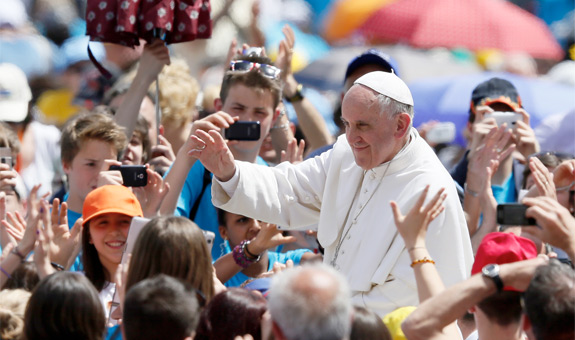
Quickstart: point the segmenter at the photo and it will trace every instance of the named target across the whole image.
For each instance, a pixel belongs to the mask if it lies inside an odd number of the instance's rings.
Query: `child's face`
[[[143,145],[141,139],[134,134],[133,134],[130,142],[124,152],[121,161],[123,165],[142,165],[143,149]]]
[[[90,244],[93,244],[97,251],[100,260],[103,266],[110,272],[114,272],[117,265],[120,264],[132,217],[118,213],[108,213],[92,218],[89,223]]]
[[[261,130],[260,140],[256,141],[243,141],[236,144],[230,145],[230,149],[241,151],[250,151],[255,150],[259,151],[260,146],[270,130],[273,119],[275,109],[272,95],[269,90],[263,91],[253,89],[241,84],[235,84],[230,88],[225,102],[221,108],[216,108],[234,116],[239,116],[239,121],[259,121]]]
[[[71,164],[63,164],[65,173],[68,175],[70,191],[70,197],[77,198],[83,202],[88,193],[97,187],[98,177],[105,159],[117,159],[117,153],[112,144],[100,140],[90,139],[81,144],[79,152],[73,159]]]
[[[220,232],[223,238],[227,238],[232,249],[244,240],[251,240],[256,237],[260,230],[262,222],[242,215],[226,212],[226,226],[220,226]]]

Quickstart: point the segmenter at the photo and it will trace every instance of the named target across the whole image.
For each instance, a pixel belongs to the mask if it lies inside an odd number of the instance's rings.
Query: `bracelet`
[[[467,183],[465,183],[464,186],[464,191],[473,197],[478,197],[479,195],[479,193],[472,190],[467,187]]]
[[[246,244],[249,243],[249,240],[245,240],[235,247],[234,248],[232,253],[234,261],[236,262],[236,264],[243,268],[247,268],[252,264],[259,261],[261,259],[261,255],[260,255],[255,258],[250,258],[248,257],[245,249],[246,249]]]
[[[17,246],[15,246],[11,251],[12,254],[16,255],[21,258],[22,261],[25,261],[26,257],[19,252],[21,251],[19,251]]]
[[[413,261],[410,266],[413,268],[416,264],[426,263],[430,263],[435,264],[435,261],[427,257],[424,257],[424,258],[416,260]]]
[[[290,103],[294,102],[298,102],[302,100],[303,99],[303,95],[302,90],[303,90],[303,86],[302,84],[298,84],[296,88],[296,92],[290,97],[285,97],[286,101],[290,102]]]
[[[9,279],[12,279],[11,275],[7,272],[4,268],[0,267],[0,271],[6,275]]]
[[[279,129],[287,130],[289,128],[289,124],[287,123],[277,126],[274,126],[270,128],[270,130],[274,130]]]
[[[58,271],[64,271],[65,269],[65,267],[61,265],[54,262],[50,262],[51,266]]]

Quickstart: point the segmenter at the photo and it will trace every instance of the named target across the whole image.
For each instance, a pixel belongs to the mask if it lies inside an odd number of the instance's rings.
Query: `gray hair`
[[[345,278],[333,268],[321,263],[302,266],[287,270],[275,277],[270,288],[268,306],[273,319],[288,340],[304,339],[313,340],[331,340],[347,338],[351,331],[351,318],[352,312],[351,293]],[[329,280],[328,284],[324,283]]]
[[[536,339],[573,339],[574,332],[575,304],[575,272],[568,265],[560,263],[559,260],[551,259],[547,265],[538,267],[524,295],[524,301],[525,311],[528,317],[531,322],[533,331]]]
[[[413,106],[407,104],[401,103],[387,96],[378,93],[376,96],[381,110],[381,114],[387,112],[388,118],[392,118],[398,114],[405,112],[413,119],[414,113]]]

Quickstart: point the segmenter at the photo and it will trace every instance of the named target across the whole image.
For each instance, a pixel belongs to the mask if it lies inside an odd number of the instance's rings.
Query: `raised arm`
[[[142,55],[140,61],[136,75],[129,88],[125,98],[120,105],[115,115],[115,121],[120,125],[126,128],[126,134],[129,141],[134,130],[142,101],[146,95],[149,88],[161,71],[164,65],[170,65],[170,60],[169,51],[162,40],[156,39],[150,44],[146,44]]]
[[[478,273],[470,278],[447,289],[438,295],[431,298],[422,303],[402,324],[402,329],[407,338],[412,340],[427,339],[441,340],[462,339],[458,333],[449,332],[448,327],[468,309],[497,291],[495,284],[492,280]],[[546,255],[542,255],[533,259],[500,265],[500,277],[505,286],[511,286],[520,291],[525,291],[537,267],[546,264],[549,260]]]
[[[525,231],[534,234],[543,241],[564,250],[568,255],[572,262],[575,261],[575,218],[570,214],[569,210],[562,206],[557,200],[547,197],[542,196],[534,198],[524,198],[523,203],[529,206],[526,212],[527,217],[535,218],[540,228],[529,228]]]
[[[244,251],[244,256],[251,258],[251,254],[260,256],[261,255],[270,248],[273,248],[283,244],[294,242],[296,240],[294,236],[283,236],[281,231],[277,229],[276,225],[265,223],[261,223],[262,228],[257,235],[246,247],[246,251]],[[234,258],[234,252],[239,251],[235,248],[232,252],[221,257],[213,264],[216,271],[217,278],[223,283],[225,283],[235,275],[244,269]]]
[[[475,234],[479,223],[481,211],[480,200],[480,194],[485,187],[485,183],[487,178],[486,168],[491,166],[491,161],[499,161],[504,159],[509,156],[514,149],[514,145],[505,148],[511,136],[511,132],[507,131],[506,126],[496,127],[487,124],[483,129],[490,129],[488,133],[482,139],[482,143],[475,147],[470,153],[469,163],[465,185],[465,193],[463,205],[464,210],[469,216],[468,228],[471,236]]]
[[[309,145],[309,152],[318,148],[332,143],[333,139],[325,121],[321,115],[311,102],[305,97],[300,99],[297,95],[298,91],[301,91],[301,85],[295,80],[291,66],[293,52],[293,48],[295,44],[295,34],[289,25],[285,25],[282,30],[285,37],[280,43],[278,55],[276,62],[277,66],[282,69],[281,75],[284,81],[283,96],[291,102],[298,118],[299,125]]]
[[[201,152],[207,147],[202,139],[199,139],[197,135],[201,132],[205,135],[207,131],[212,131],[220,137],[222,143],[221,147],[225,146],[233,160],[233,157],[226,144],[220,134],[220,130],[227,127],[235,121],[230,115],[222,111],[220,111],[206,117],[193,123],[190,136],[182,147],[178,151],[176,158],[169,172],[165,177],[164,182],[168,184],[170,189],[163,201],[160,208],[160,215],[172,215],[176,209],[177,203],[189,171],[192,167],[198,157],[202,157],[210,156],[210,152]],[[207,169],[216,175],[212,169],[204,163]]]
[[[403,239],[407,250],[411,259],[418,291],[419,301],[422,302],[444,290],[444,285],[426,247],[425,238],[429,223],[439,215],[445,209],[442,204],[448,194],[444,193],[444,188],[440,189],[427,205],[423,206],[426,197],[429,190],[429,185],[427,185],[418,199],[414,207],[404,217],[395,201],[390,202],[394,216],[395,223],[399,233]]]

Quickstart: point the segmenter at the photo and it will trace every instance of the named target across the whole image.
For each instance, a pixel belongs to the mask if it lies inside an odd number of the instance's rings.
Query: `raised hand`
[[[252,240],[248,246],[249,248],[249,252],[253,254],[260,254],[268,249],[276,247],[280,245],[295,242],[296,240],[295,236],[283,236],[282,231],[278,229],[276,225],[264,222],[260,222],[261,228],[256,237]]]
[[[554,169],[553,174],[553,180],[557,189],[559,190],[564,189],[564,190],[574,185],[575,183],[575,160],[569,160],[562,162],[559,166]]]
[[[531,198],[524,198],[522,203],[529,206],[526,212],[526,217],[535,218],[537,225],[541,228],[522,228],[527,232],[533,234],[543,241],[561,249],[567,253],[572,261],[575,260],[575,219],[568,210],[564,207],[556,200],[549,197],[542,196]]]
[[[165,197],[169,191],[169,184],[165,182],[161,175],[147,167],[146,171],[148,176],[148,182],[146,186],[133,188],[134,193],[137,197],[141,205],[144,215],[144,217],[151,218],[158,216],[160,207]]]
[[[500,127],[492,127],[483,139],[482,143],[474,150],[470,153],[469,160],[468,173],[466,182],[469,189],[473,191],[478,192],[485,186],[485,169],[490,166],[492,160],[500,162],[508,157],[515,149],[514,143],[507,147],[506,146],[511,137],[511,133],[504,124]]]
[[[36,238],[36,232],[38,229],[38,224],[40,220],[40,213],[42,201],[47,196],[38,197],[38,191],[41,185],[37,185],[32,188],[27,201],[27,212],[25,224],[25,230],[22,239],[18,245],[18,249],[22,254],[31,252],[33,250]],[[21,221],[20,219],[17,220]]]
[[[57,198],[53,202],[51,211],[49,214],[50,208],[48,202],[44,201],[42,204],[41,219],[46,235],[49,235],[51,240],[49,250],[49,256],[51,261],[61,265],[67,268],[72,264],[79,251],[81,240],[82,223],[83,219],[81,218],[76,221],[71,230],[69,227],[67,217],[67,202],[61,204]]]
[[[156,39],[150,44],[145,44],[142,55],[140,59],[140,64],[138,68],[138,74],[145,77],[149,82],[154,81],[156,76],[161,72],[164,66],[170,64],[170,58],[169,51],[167,47],[164,42],[160,39]]]
[[[16,178],[17,174],[15,170],[11,169],[10,165],[4,163],[0,163],[0,188],[14,188],[16,185]]]
[[[8,235],[2,235],[8,237],[9,241],[15,244],[19,243],[23,239],[26,228],[26,221],[23,217],[18,211],[13,214],[8,212],[6,215],[7,218],[1,221],[2,227],[2,232],[6,232]]]
[[[557,194],[555,186],[553,179],[553,174],[549,172],[546,166],[536,157],[531,157],[529,160],[529,168],[531,169],[532,175],[538,195],[539,196],[545,196],[555,200],[557,200]]]
[[[121,172],[118,170],[109,170],[110,166],[115,165],[121,166],[121,163],[119,161],[112,159],[107,159],[103,161],[102,166],[98,175],[97,188],[106,185],[123,185],[123,180]]]
[[[400,234],[404,240],[405,245],[408,250],[418,247],[425,247],[425,237],[429,223],[439,215],[444,209],[443,202],[447,195],[444,188],[441,188],[429,202],[427,205],[423,206],[430,186],[427,185],[420,196],[412,209],[408,212],[406,216],[403,216],[396,202],[392,200],[390,203],[393,213],[396,226]]]
[[[284,35],[284,39],[280,43],[278,53],[275,64],[281,71],[280,76],[284,84],[283,92],[284,96],[290,98],[296,93],[298,82],[295,80],[291,66],[295,42],[295,35],[293,29],[287,24],[282,28],[282,32]]]
[[[530,116],[525,110],[520,108],[515,111],[519,113],[523,116],[523,121],[517,121],[515,127],[512,131],[513,131],[513,139],[517,146],[517,150],[522,154],[525,159],[530,155],[540,151],[540,147],[534,132],[530,125]]]
[[[160,135],[158,137],[159,143],[151,148],[151,159],[147,162],[153,169],[162,173],[165,173],[175,160],[176,157],[172,148],[172,146],[164,136]]]
[[[197,130],[197,135],[193,135],[190,139],[197,146],[189,152],[191,156],[200,160],[206,169],[208,169],[219,180],[225,182],[232,178],[235,172],[234,158],[227,144],[219,132],[214,130],[207,132],[201,130]]]
[[[293,164],[297,164],[303,161],[303,155],[305,147],[305,140],[301,138],[299,145],[298,145],[297,141],[294,137],[288,144],[287,149],[281,151],[281,162],[287,161]]]

